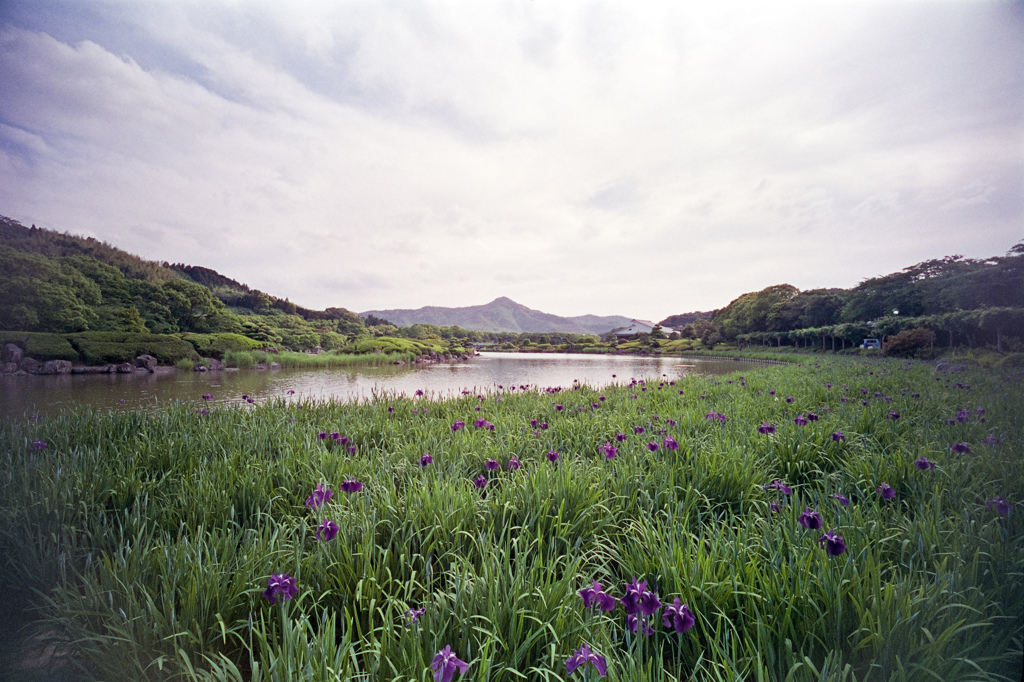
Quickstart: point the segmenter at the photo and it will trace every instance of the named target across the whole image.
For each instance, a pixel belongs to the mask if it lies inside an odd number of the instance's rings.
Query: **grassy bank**
[[[414,362],[418,356],[414,353],[375,353],[357,354],[332,352],[313,355],[305,353],[288,352],[270,353],[263,351],[236,352],[228,351],[224,356],[224,364],[228,367],[247,368],[262,364],[277,364],[287,368],[332,368],[354,366],[378,366]]]
[[[1021,377],[974,370],[943,376],[918,363],[840,358],[787,366],[741,367],[736,375],[547,393],[520,390],[440,401],[383,396],[361,405],[280,402],[207,411],[201,399],[153,414],[77,412],[53,419],[0,426],[0,545],[12,596],[33,588],[45,595],[46,626],[67,636],[91,672],[101,679],[429,680],[433,654],[446,646],[470,665],[465,680],[566,680],[566,659],[585,642],[608,660],[609,680],[942,680],[1019,679],[1024,601],[1024,529],[1018,509],[1007,515],[997,499],[1024,504]],[[647,582],[667,607],[677,598],[693,612],[696,624],[682,635],[663,625],[663,607],[631,633],[622,606],[607,612],[585,608],[577,592],[597,580],[617,599],[634,578]],[[273,573],[296,579],[295,599],[270,604],[262,595]],[[845,552],[829,555],[818,540],[832,529],[843,538]],[[332,488],[333,497],[316,510],[305,505],[318,483]],[[318,539],[317,528],[326,518],[339,526],[336,539]],[[806,529],[799,520],[805,509],[821,515],[821,529]],[[346,479],[364,484],[356,493],[341,490]],[[414,623],[407,609],[424,609]]]

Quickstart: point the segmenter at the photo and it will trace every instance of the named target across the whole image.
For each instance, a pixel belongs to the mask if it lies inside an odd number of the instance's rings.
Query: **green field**
[[[800,365],[749,367],[727,377],[652,378],[645,384],[547,393],[532,389],[440,400],[386,396],[358,405],[282,401],[206,411],[202,398],[153,413],[96,414],[85,410],[42,421],[0,425],[0,544],[8,602],[35,599],[43,631],[60,638],[90,676],[104,680],[430,680],[433,655],[446,646],[470,667],[454,680],[563,680],[597,676],[591,665],[568,675],[565,660],[585,642],[608,661],[608,680],[1018,680],[1021,671],[1024,603],[1024,438],[1024,391],[1019,374],[977,369],[938,375],[929,364],[881,359],[811,359]],[[633,578],[646,582],[666,607],[678,597],[695,615],[695,626],[681,634],[663,625],[663,607],[630,633],[622,604],[608,612],[585,608],[578,592],[598,581],[619,600]],[[262,596],[272,574],[295,578],[296,598],[271,604]],[[827,530],[842,536],[846,551],[830,555],[819,542]],[[334,495],[316,510],[305,505],[319,483]],[[340,526],[336,539],[317,539],[317,527],[325,518]],[[821,529],[807,529],[798,521],[807,508],[821,515]],[[343,492],[346,479],[363,483],[359,492]],[[883,482],[896,492],[891,500],[879,495]],[[406,610],[423,608],[414,624]],[[923,456],[936,468],[914,466]]]

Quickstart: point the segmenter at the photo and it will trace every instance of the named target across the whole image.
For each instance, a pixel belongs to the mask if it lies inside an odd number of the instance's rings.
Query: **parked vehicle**
[[[873,338],[865,338],[863,342],[860,347],[866,349],[881,349],[881,343],[879,339]]]

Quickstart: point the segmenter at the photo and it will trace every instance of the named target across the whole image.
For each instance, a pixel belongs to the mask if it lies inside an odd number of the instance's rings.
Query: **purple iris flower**
[[[827,554],[831,556],[837,556],[845,552],[847,548],[842,536],[838,535],[834,528],[823,535],[819,540],[821,547],[826,550]]]
[[[934,469],[937,465],[935,463],[922,456],[922,457],[912,463],[919,469],[922,470]]]
[[[636,633],[639,627],[642,635],[649,636],[654,633],[653,629],[649,623],[638,614],[627,614],[627,626],[631,632]]]
[[[591,586],[578,591],[587,609],[597,605],[603,611],[611,611],[616,607],[617,599],[603,591],[603,587],[596,579]]]
[[[893,410],[890,410],[887,415],[889,419],[894,420],[894,421],[900,419],[900,414]]]
[[[705,415],[705,419],[714,420],[720,421],[721,423],[725,423],[727,419],[723,414],[713,411]]]
[[[203,395],[202,393],[202,399],[205,400],[210,400],[213,398],[212,394],[208,393],[204,393]]]
[[[788,403],[793,403],[795,400],[793,396],[787,396],[786,401]]]
[[[646,581],[640,582],[634,577],[632,582],[627,586],[625,594],[621,600],[623,606],[628,614],[635,614],[638,610],[645,616],[651,616],[659,610],[662,606],[657,594],[648,590]]]
[[[483,428],[486,426],[487,422],[482,418],[475,420],[473,424],[475,428]]]
[[[559,454],[556,450],[551,450],[546,455],[547,459],[551,462],[555,462],[559,459]]]
[[[286,573],[272,574],[268,581],[268,586],[267,590],[263,592],[263,597],[267,599],[272,605],[276,604],[278,596],[283,601],[289,601],[297,595],[298,590],[295,578],[291,577]]]
[[[521,462],[515,456],[511,456],[507,464],[507,467],[510,471],[517,470],[521,467]]]
[[[663,623],[666,628],[673,628],[678,633],[683,634],[695,624],[695,617],[686,604],[681,604],[680,600],[677,596],[674,600],[673,604],[666,607],[663,616]]]
[[[395,410],[393,406],[389,406],[387,409],[389,413],[393,413]]]
[[[459,431],[465,427],[465,423],[461,420],[456,420],[451,426],[451,431]]]
[[[500,468],[498,461],[492,458],[493,459],[488,459],[485,463],[485,468],[489,470],[496,470]]]
[[[638,435],[644,433],[645,431],[644,427],[640,426],[636,426],[635,428],[634,426],[634,433]]]
[[[778,513],[781,509],[777,502],[773,500],[773,501],[770,502],[770,510],[774,513]]]
[[[887,482],[882,482],[878,488],[876,489],[876,493],[880,495],[884,499],[892,499],[896,497],[896,492]]]
[[[663,447],[667,450],[673,451],[678,450],[679,444],[670,436],[666,436],[663,442]]]
[[[422,396],[424,395],[424,391],[420,389],[418,389],[415,393],[414,395],[418,397],[418,396]]]
[[[651,442],[647,444],[647,448],[652,452],[656,451],[660,448],[659,447],[658,443],[654,442]]]
[[[605,677],[607,672],[607,665],[605,657],[591,651],[586,643],[582,643],[579,649],[575,652],[567,659],[566,664],[567,671],[570,675],[579,667],[591,663],[597,670],[600,677]]]
[[[768,422],[764,422],[757,430],[761,434],[771,434],[775,433],[777,427],[773,424]]]
[[[358,492],[362,490],[363,486],[362,482],[354,479],[346,479],[340,486],[341,490],[348,493]]]
[[[842,506],[847,507],[850,505],[850,501],[844,494],[838,493],[831,496],[834,499],[838,500]]]
[[[437,652],[431,664],[431,668],[434,672],[434,678],[435,682],[450,682],[452,679],[456,670],[464,674],[468,671],[469,664],[459,660],[451,650],[450,646],[446,646],[445,648]]]
[[[819,420],[819,416],[813,412],[809,412],[807,415],[807,419],[810,421],[817,421]]]
[[[811,510],[808,506],[798,517],[798,521],[800,525],[807,529],[816,530],[822,527],[823,523],[821,516],[817,511]]]
[[[333,495],[332,490],[319,482],[316,486],[312,495],[306,499],[305,504],[308,508],[316,509],[330,500]]]
[[[832,441],[837,442],[845,441],[845,437],[842,431],[837,431],[832,434]]]
[[[33,440],[31,447],[36,450],[40,451],[48,447],[47,443],[37,438]]]
[[[957,411],[956,416],[956,421],[962,423],[968,421],[970,417],[970,414],[968,410],[965,409]]]
[[[599,447],[599,452],[603,455],[608,459],[613,459],[617,454],[617,448],[610,443],[611,442],[606,442],[605,444]]]
[[[324,519],[318,526],[315,535],[316,539],[328,542],[334,540],[339,531],[339,526],[334,522],[328,519]]]
[[[626,441],[627,437],[624,433],[620,432],[616,435],[615,439],[617,442],[621,442]]]
[[[803,415],[798,415],[793,421],[796,425],[800,426],[804,426],[808,424],[807,418],[806,420]]]
[[[993,499],[988,501],[986,504],[987,509],[990,510],[995,509],[998,514],[1007,516],[1008,517],[1014,506],[1007,501],[1002,499],[998,494]]]
[[[533,418],[530,422],[531,427],[537,428],[539,421]]]
[[[487,486],[488,481],[483,475],[479,475],[474,481],[475,486],[478,488],[483,488]]]
[[[562,411],[564,408],[565,407],[561,404],[556,404],[555,407],[556,411]]]
[[[421,616],[423,616],[426,608],[422,607],[418,609],[407,609],[404,614],[408,619],[408,625],[414,624],[418,622]]]
[[[540,429],[543,430],[547,430],[549,427],[547,422],[541,422],[540,425]]]
[[[433,457],[428,453],[424,453],[419,460],[420,467],[425,467],[433,462]]]
[[[792,489],[788,486],[784,484],[781,480],[775,479],[769,484],[763,487],[764,490],[768,490],[773,489],[777,490],[788,496],[792,493]]]
[[[989,434],[983,441],[984,444],[997,446],[1001,444],[1002,440],[993,434]]]
[[[205,409],[200,409],[197,413],[202,416],[207,416],[210,414],[209,410]]]
[[[326,440],[328,437],[328,435],[326,431],[322,431],[318,433],[318,439],[322,440]]]
[[[971,454],[972,452],[968,443],[963,442],[959,443],[951,445],[951,452],[959,454]]]

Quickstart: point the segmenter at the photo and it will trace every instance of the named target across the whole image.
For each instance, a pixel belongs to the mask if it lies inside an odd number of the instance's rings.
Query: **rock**
[[[19,363],[19,369],[28,373],[36,373],[40,365],[40,362],[30,357],[24,357]]]
[[[72,367],[71,372],[73,374],[93,374],[108,373],[108,365],[92,366],[78,365]]]
[[[127,362],[116,365],[115,371],[120,374],[121,373],[126,374],[133,373],[135,368],[133,364]]]
[[[70,374],[72,370],[72,362],[65,360],[51,360],[45,362],[38,368],[37,373],[46,375],[65,374]]]
[[[200,363],[200,364],[195,365],[194,370],[194,371],[199,372],[204,372],[208,371],[208,368],[204,365]]]
[[[279,363],[273,362],[275,363],[271,363],[270,368],[272,370],[278,370],[283,368],[283,365]]]
[[[219,371],[223,369],[223,364],[221,361],[214,358],[210,358],[205,360],[209,363],[209,369],[212,371]]]
[[[0,362],[7,363],[20,363],[24,356],[24,352],[18,345],[11,343],[6,343],[0,355]]]
[[[18,371],[18,363],[14,362],[4,362],[2,369],[2,373],[7,374],[12,374]]]
[[[139,355],[135,360],[135,366],[138,368],[145,369],[151,373],[154,372],[154,368],[158,365],[158,360],[154,357],[147,354]]]

